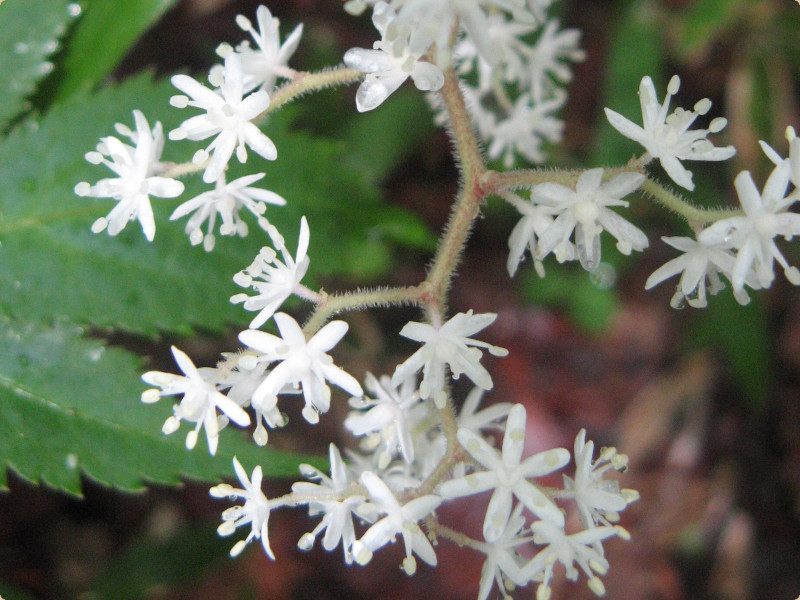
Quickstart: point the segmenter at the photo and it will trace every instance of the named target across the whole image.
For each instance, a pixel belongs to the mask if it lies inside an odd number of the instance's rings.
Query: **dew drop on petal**
[[[67,469],[71,470],[75,470],[79,463],[77,455],[73,453],[68,453],[65,458],[65,465]]]
[[[74,18],[79,16],[82,11],[80,4],[74,2],[68,4],[66,8],[69,16]]]
[[[604,290],[610,289],[615,285],[617,274],[613,266],[607,263],[603,262],[594,270],[590,272],[589,276],[592,284],[599,289]]]

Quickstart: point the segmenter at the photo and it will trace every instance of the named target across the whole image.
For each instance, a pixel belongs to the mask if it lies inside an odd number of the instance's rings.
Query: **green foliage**
[[[93,584],[90,595],[98,600],[137,600],[150,597],[159,589],[173,589],[189,583],[209,570],[216,563],[229,560],[228,545],[220,540],[214,528],[193,526],[181,529],[170,539],[153,538],[141,539],[135,542],[113,561],[104,572],[100,574]],[[137,573],[137,577],[131,577],[130,573]]]
[[[612,42],[607,61],[603,100],[600,106],[608,107],[637,123],[641,123],[641,110],[637,93],[643,75],[651,75],[658,88],[662,75],[662,32],[659,25],[657,2],[650,0],[644,2],[629,0],[620,9],[620,17],[610,38]],[[635,153],[641,153],[638,144],[620,135],[608,122],[603,113],[600,118],[591,165],[625,164]]]
[[[707,51],[709,47],[722,32],[741,19],[748,3],[743,0],[698,0],[690,4],[687,12],[679,22],[679,26],[682,25],[676,50],[680,58],[685,61],[690,60]]]
[[[0,6],[0,51],[0,93],[0,132],[4,129],[12,119],[24,111],[24,102],[33,92],[37,83],[52,70],[52,63],[45,61],[58,49],[58,41],[67,31],[68,25],[74,18],[68,10],[69,0],[28,0],[24,1],[10,1]]]
[[[581,269],[569,269],[552,264],[547,269],[547,276],[540,280],[532,270],[522,279],[522,289],[526,301],[562,311],[577,325],[588,333],[597,334],[602,333],[606,328],[610,318],[618,308],[618,299],[613,289],[596,283],[594,278]]]
[[[756,409],[763,407],[767,391],[770,387],[772,375],[770,364],[771,351],[769,330],[766,311],[757,293],[751,294],[751,303],[743,308],[736,302],[729,290],[724,290],[709,301],[709,306],[699,318],[690,341],[691,345],[714,348],[721,352],[731,367],[734,377],[743,390],[751,408]]]
[[[168,10],[177,0],[115,0],[111,2],[104,0],[84,0],[83,4],[83,14],[58,66],[58,85],[53,94],[54,101],[60,103],[97,85],[113,70],[140,36]]]
[[[146,481],[177,484],[180,478],[217,479],[230,471],[234,454],[245,465],[262,464],[266,473],[276,477],[296,474],[297,464],[308,460],[259,448],[232,428],[222,432],[219,451],[215,457],[209,456],[201,440],[196,451],[188,452],[183,447],[184,436],[181,431],[166,437],[159,430],[171,411],[171,401],[164,400],[155,406],[143,406],[139,399],[144,387],[139,380],[141,361],[129,353],[82,337],[83,329],[61,322],[49,328],[4,321],[0,324],[0,338],[4,349],[0,356],[0,403],[3,407],[3,417],[0,421],[0,464],[6,464],[27,479],[79,494],[81,473],[108,485],[129,490],[140,489]],[[6,473],[0,472],[0,489],[4,486]]]

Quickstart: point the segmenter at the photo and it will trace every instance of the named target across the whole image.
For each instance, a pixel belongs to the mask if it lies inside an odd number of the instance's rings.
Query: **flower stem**
[[[421,304],[424,286],[409,286],[410,287],[375,288],[339,294],[329,295],[323,292],[318,293],[319,298],[314,311],[304,326],[304,333],[308,338],[315,333],[332,317],[341,312],[357,310],[378,306],[394,306],[412,304]]]
[[[340,65],[340,66],[316,72],[299,72],[291,81],[274,91],[270,96],[270,102],[268,108],[254,119],[254,122],[258,122],[272,112],[308,93],[340,85],[347,85],[363,79],[364,74],[359,71]]]
[[[679,215],[691,224],[699,224],[715,222],[721,219],[743,214],[741,210],[727,209],[723,208],[705,209],[695,206],[668,188],[648,177],[642,185],[640,189],[646,196]]]

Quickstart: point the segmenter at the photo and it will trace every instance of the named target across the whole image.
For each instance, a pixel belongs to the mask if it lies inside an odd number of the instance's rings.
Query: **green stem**
[[[444,306],[446,293],[459,262],[471,229],[480,212],[480,204],[487,194],[483,187],[483,182],[486,172],[486,166],[480,153],[477,139],[461,93],[458,86],[458,80],[451,68],[445,72],[445,83],[440,92],[449,115],[456,156],[462,169],[463,183],[430,270],[426,280],[430,285],[432,303],[439,308]]]
[[[302,72],[297,74],[295,78],[270,94],[270,103],[267,109],[255,118],[253,122],[258,122],[274,111],[308,93],[340,85],[347,85],[363,79],[364,73],[341,65],[337,67],[316,72]]]
[[[647,197],[652,199],[668,209],[678,214],[691,224],[700,224],[709,223],[734,216],[739,216],[743,214],[741,210],[725,209],[726,208],[705,209],[695,206],[668,188],[648,177],[642,185],[640,189]]]
[[[346,293],[328,295],[323,292],[319,293],[320,298],[317,303],[314,311],[304,326],[304,334],[308,338],[318,331],[331,317],[342,312],[362,309],[379,306],[395,306],[409,304],[421,304],[424,286],[409,286],[411,287],[377,288]]]

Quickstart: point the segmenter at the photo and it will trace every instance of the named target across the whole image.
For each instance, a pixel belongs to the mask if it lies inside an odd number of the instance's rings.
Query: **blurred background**
[[[704,310],[671,310],[672,280],[645,294],[645,278],[674,255],[659,236],[689,234],[687,226],[648,203],[633,202],[630,219],[649,234],[651,247],[643,256],[621,257],[609,246],[603,253],[603,277],[591,277],[577,266],[546,262],[547,277],[539,280],[528,261],[513,281],[506,274],[507,239],[518,215],[493,198],[477,226],[452,291],[451,309],[500,314],[486,340],[509,349],[509,357],[488,363],[497,386],[485,400],[524,403],[535,448],[568,446],[582,426],[598,446],[615,445],[631,459],[621,484],[640,491],[641,499],[622,515],[632,541],[611,540],[606,549],[612,570],[604,577],[608,598],[667,600],[795,599],[800,592],[800,292],[778,275],[772,289],[755,295],[748,307],[738,307],[726,289]],[[378,553],[368,568],[345,568],[339,552],[299,552],[295,541],[314,524],[300,511],[279,511],[270,520],[270,543],[279,560],[270,562],[256,544],[233,562],[226,556],[232,542],[215,534],[223,504],[209,498],[207,486],[189,482],[178,489],[154,486],[142,494],[120,493],[85,480],[83,500],[22,481],[10,473],[10,491],[0,494],[0,584],[4,599],[269,599],[476,598],[482,557],[444,542],[438,549],[439,566],[407,578],[398,568],[401,556],[397,547]],[[762,139],[786,155],[785,126],[800,126],[800,7],[793,0],[566,0],[552,10],[564,26],[580,28],[588,60],[575,66],[566,109],[564,142],[552,151],[552,163],[561,166],[598,166],[622,164],[640,149],[612,131],[601,116],[604,105],[639,120],[638,85],[642,76],[651,74],[661,97],[671,74],[680,74],[682,85],[674,105],[690,106],[705,96],[715,103],[708,118],[723,115],[730,121],[717,145],[734,144],[739,153],[725,164],[692,164],[697,188],[691,200],[704,205],[734,204],[733,176],[747,168],[761,187],[771,167],[757,144]],[[147,68],[163,78],[177,71],[200,74],[212,64],[217,44],[245,39],[233,20],[239,12],[253,19],[258,1],[184,0],[171,9],[120,64],[114,77],[121,79]],[[445,222],[459,180],[445,132],[432,127],[425,103],[408,86],[388,103],[397,103],[420,130],[409,135],[407,152],[382,183],[388,201],[417,213],[435,236]],[[303,41],[292,64],[301,70],[337,63],[348,47],[369,47],[374,36],[368,17],[350,18],[336,1],[278,0],[269,4],[285,36],[301,21],[305,26]],[[389,372],[410,348],[391,346],[395,332],[417,313],[372,311],[347,316],[357,343],[340,357],[351,372]],[[356,118],[353,88],[324,93],[301,102],[295,127],[335,138]],[[312,434],[295,413],[289,427],[269,437],[276,447],[325,453],[327,441],[353,446],[338,427],[348,408],[340,401]],[[374,270],[364,277],[322,281],[328,291],[366,284],[409,284],[421,281],[430,253],[400,248],[395,270]],[[236,348],[236,329],[222,339],[200,335],[180,342],[198,364],[213,364],[220,352]],[[169,342],[134,341],[155,367],[170,371]],[[481,501],[446,508],[447,518],[481,523]],[[552,598],[592,598],[583,579],[576,585],[557,579]],[[269,497],[288,491],[290,481],[271,481],[265,491]],[[791,264],[800,262],[798,248],[782,245]],[[132,346],[123,334],[112,334],[107,340]],[[533,598],[535,589],[516,591],[515,598]],[[370,152],[371,138],[353,152]],[[391,126],[404,133],[409,125],[400,121]]]

